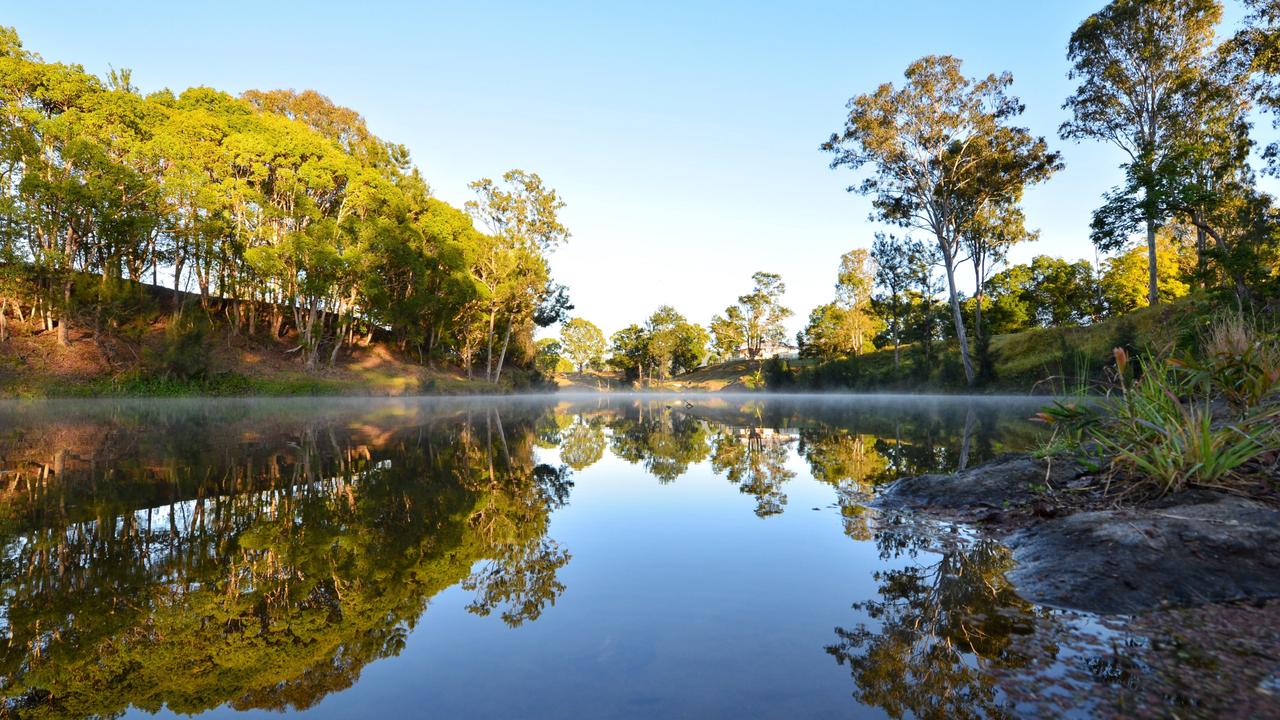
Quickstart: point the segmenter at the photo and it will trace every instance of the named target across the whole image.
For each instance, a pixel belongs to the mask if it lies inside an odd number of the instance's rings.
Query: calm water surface
[[[952,470],[1034,444],[1038,430],[1026,420],[1039,403],[1025,399],[846,397],[817,400],[749,397],[666,398],[617,396],[471,400],[92,401],[0,404],[0,613],[0,715],[67,718],[201,714],[213,717],[273,717],[281,711],[317,717],[567,717],[642,718],[949,717],[1017,715],[1013,675],[1075,663],[1052,643],[1054,613],[1022,602],[1002,577],[1010,565],[1005,549],[952,528],[923,525],[867,508],[876,488],[903,475]]]

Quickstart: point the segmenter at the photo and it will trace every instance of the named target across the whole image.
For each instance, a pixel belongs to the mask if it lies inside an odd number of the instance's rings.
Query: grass
[[[1094,465],[1105,466],[1108,484],[1117,479],[1129,489],[1151,488],[1160,495],[1196,486],[1230,490],[1246,477],[1249,465],[1264,462],[1280,453],[1280,407],[1264,395],[1242,409],[1231,422],[1215,419],[1214,398],[1225,395],[1218,375],[1187,372],[1188,362],[1147,355],[1141,376],[1135,379],[1127,350],[1114,348],[1115,391],[1096,404],[1059,401],[1042,411],[1038,418],[1055,428],[1053,437],[1046,445],[1046,453],[1072,451]],[[1212,334],[1201,352],[1213,356]],[[1224,377],[1235,378],[1240,373],[1219,367]],[[1266,367],[1268,375],[1280,374],[1280,367]]]

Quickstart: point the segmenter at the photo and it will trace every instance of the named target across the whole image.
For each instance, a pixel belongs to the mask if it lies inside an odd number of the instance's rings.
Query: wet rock
[[[1131,613],[1163,606],[1192,606],[1219,601],[1280,597],[1280,510],[1241,497],[1221,496],[1211,501],[1154,508],[1137,508],[1083,512],[1037,523],[1013,533],[1002,540],[1012,549],[1016,566],[1008,577],[1025,599],[1041,604],[1098,613]]]
[[[906,507],[934,511],[971,510],[983,507],[1000,508],[1035,504],[1049,488],[1061,488],[1082,474],[1084,469],[1072,460],[1043,461],[1024,454],[1008,454],[982,465],[952,474],[933,474],[901,479],[882,492],[878,502],[885,507]]]
[[[985,535],[1000,540],[1012,550],[1016,566],[1007,576],[1025,599],[1047,606],[1105,614],[1135,613],[1162,607],[1192,607],[1215,602],[1280,598],[1280,508],[1277,504],[1200,489],[1123,508],[1110,507],[1115,501],[1095,485],[1093,492],[1084,492],[1092,482],[1083,467],[1071,461],[1044,462],[1025,455],[1005,455],[987,464],[949,475],[930,475],[901,479],[880,493],[875,504],[883,509],[909,509],[933,518],[976,524]]]

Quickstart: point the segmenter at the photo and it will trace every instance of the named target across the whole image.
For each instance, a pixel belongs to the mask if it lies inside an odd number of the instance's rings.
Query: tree
[[[717,315],[713,317],[709,327],[713,340],[713,350],[718,359],[722,361],[733,357],[745,343],[744,322],[741,311],[737,305],[728,306],[724,315]]]
[[[1037,324],[1042,327],[1057,327],[1087,324],[1098,319],[1100,312],[1096,302],[1098,294],[1095,284],[1093,267],[1086,261],[1082,260],[1073,263],[1066,260],[1041,255],[1033,258],[1030,268],[1030,276],[1026,290],[1028,302]]]
[[[821,147],[835,155],[830,166],[856,169],[871,165],[870,175],[848,190],[872,197],[874,219],[929,231],[942,255],[955,330],[968,383],[975,381],[955,280],[955,269],[963,251],[963,231],[985,209],[1016,207],[1026,186],[1042,182],[1063,165],[1057,153],[1049,151],[1043,138],[1035,138],[1025,129],[1008,124],[1023,111],[1023,105],[1006,91],[1013,81],[1009,73],[971,81],[960,73],[961,61],[951,56],[928,56],[910,64],[905,73],[906,81],[900,89],[887,82],[872,93],[853,97],[848,104],[850,112],[842,133],[833,134]]]
[[[643,382],[645,368],[648,363],[648,339],[645,329],[638,325],[633,324],[614,333],[610,338],[610,355],[608,363],[623,373],[626,379]]]
[[[596,325],[582,318],[572,318],[561,327],[561,344],[564,354],[575,366],[579,372],[584,372],[588,368],[599,364],[602,360],[606,347],[604,335]]]
[[[486,177],[473,182],[469,185],[478,198],[466,203],[466,210],[485,225],[496,239],[487,252],[485,282],[489,289],[486,341],[486,378],[495,383],[499,380],[513,329],[518,324],[531,321],[549,288],[545,256],[569,238],[569,231],[559,222],[558,213],[565,205],[554,190],[545,187],[539,175],[516,169],[503,174],[503,186]],[[496,326],[500,315],[505,316],[503,338],[495,366],[494,347]],[[525,271],[514,273],[512,266]]]
[[[750,293],[740,296],[736,305],[727,307],[724,316],[715,316],[712,321],[713,332],[717,332],[717,348],[723,352],[725,341],[736,340],[745,347],[748,358],[753,359],[759,357],[766,342],[779,343],[786,337],[783,322],[793,314],[791,310],[781,305],[781,297],[785,292],[785,286],[779,275],[760,271],[752,275],[754,286]],[[724,330],[723,336],[717,329]]]
[[[1186,114],[1195,107],[1195,90],[1205,71],[1206,61],[1222,9],[1218,0],[1115,0],[1088,18],[1073,32],[1068,47],[1068,58],[1073,65],[1068,77],[1081,81],[1074,94],[1063,104],[1073,115],[1059,130],[1064,139],[1098,139],[1119,146],[1129,159],[1126,165],[1133,190],[1142,194],[1127,209],[1139,213],[1146,230],[1149,259],[1148,300],[1153,305],[1159,302],[1156,254],[1156,230],[1165,218],[1157,200],[1156,169],[1168,158],[1171,147],[1187,133]],[[1096,216],[1096,223],[1106,225],[1107,213]]]
[[[535,342],[535,367],[545,375],[553,375],[559,372],[561,363],[567,363],[563,355],[563,349],[560,341],[553,338],[542,338]]]
[[[871,292],[874,275],[874,267],[867,249],[858,248],[842,256],[836,284],[836,301],[814,308],[804,330],[798,336],[802,354],[828,359],[860,355],[879,329],[880,324],[871,307]]]
[[[1111,316],[1120,315],[1148,306],[1149,299],[1142,289],[1149,274],[1149,255],[1145,247],[1134,247],[1110,259],[1106,264],[1100,282],[1101,295],[1107,311]],[[1169,302],[1187,294],[1190,289],[1181,276],[1178,250],[1168,236],[1162,233],[1157,238],[1157,276],[1159,297],[1162,302]]]
[[[915,284],[916,274],[915,259],[925,254],[922,244],[918,241],[907,238],[900,240],[892,235],[876,233],[869,256],[875,267],[873,287],[882,291],[871,296],[871,309],[880,317],[884,327],[881,337],[893,345],[895,369],[900,363],[900,346],[904,342],[906,317],[909,306],[908,292]]]
[[[983,337],[983,303],[985,296],[985,285],[992,270],[1006,259],[1008,250],[1013,244],[1035,240],[1039,233],[1027,230],[1024,215],[1020,208],[1014,207],[992,207],[985,209],[966,224],[962,234],[964,244],[974,271],[975,291],[973,300],[975,337]]]

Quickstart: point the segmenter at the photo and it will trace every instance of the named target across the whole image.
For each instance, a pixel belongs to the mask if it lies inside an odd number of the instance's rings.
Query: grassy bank
[[[1101,376],[1117,346],[1136,352],[1190,347],[1213,314],[1211,306],[1191,298],[1176,303],[1143,310],[1086,327],[1040,328],[992,337],[985,361],[975,352],[975,364],[986,364],[977,391],[989,393],[1051,393],[1074,390]],[[661,383],[655,388],[680,391],[747,391],[761,389],[804,392],[826,390],[936,392],[969,392],[957,348],[939,343],[926,362],[918,346],[901,346],[897,365],[891,348],[876,350],[858,357],[826,361],[806,358],[776,361],[737,360],[704,367]]]
[[[1079,390],[1101,377],[1116,347],[1123,347],[1133,352],[1164,352],[1192,347],[1213,314],[1211,306],[1189,298],[1176,303],[1144,309],[1126,316],[1083,327],[1039,328],[991,337],[986,352],[975,350],[972,358],[979,376],[977,391],[1047,394]],[[953,345],[938,344],[927,361],[917,346],[901,346],[896,366],[892,349],[881,349],[859,357],[830,361],[797,361],[765,362],[759,369],[760,376],[770,389],[812,390],[841,389],[880,391],[892,390],[948,392],[969,391],[958,349]]]

